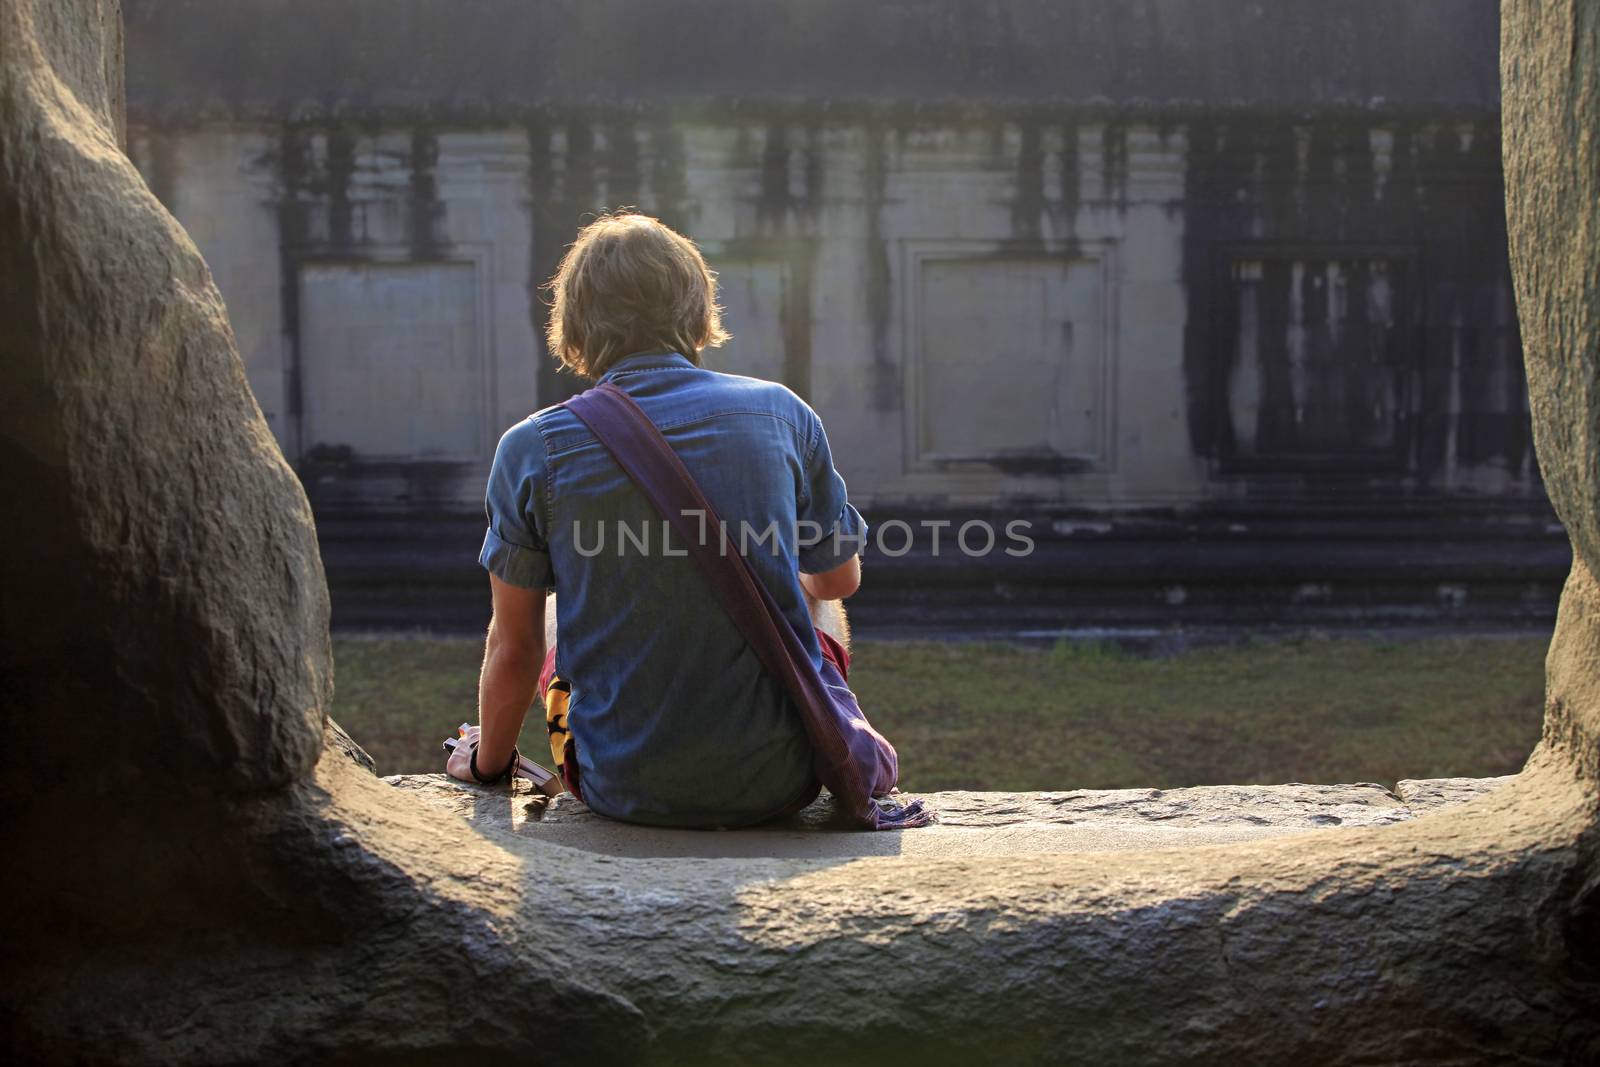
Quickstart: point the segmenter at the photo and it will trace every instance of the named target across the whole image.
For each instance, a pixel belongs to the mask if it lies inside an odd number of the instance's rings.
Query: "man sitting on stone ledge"
[[[497,449],[486,492],[489,524],[479,562],[490,572],[493,610],[480,682],[480,726],[469,728],[446,764],[456,778],[487,783],[508,779],[516,765],[515,743],[531,701],[545,698],[554,751],[566,786],[598,813],[636,823],[690,828],[750,825],[800,810],[819,794],[808,736],[781,683],[767,672],[740,630],[650,503],[574,413],[560,405],[541,410],[507,431]],[[616,213],[583,228],[550,284],[554,298],[548,334],[550,352],[566,369],[625,391],[666,437],[820,669],[824,656],[845,676],[849,661],[841,600],[857,590],[866,524],[849,501],[817,414],[783,385],[706,370],[700,352],[728,340],[719,320],[714,279],[694,243],[650,217]],[[546,634],[547,593],[554,590],[557,624]]]

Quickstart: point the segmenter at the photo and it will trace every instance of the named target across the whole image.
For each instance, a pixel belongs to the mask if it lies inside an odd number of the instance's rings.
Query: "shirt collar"
[[[694,364],[683,355],[675,352],[656,351],[631,354],[620,359],[598,379],[597,384],[606,382],[620,374],[638,371],[673,368],[693,368]]]

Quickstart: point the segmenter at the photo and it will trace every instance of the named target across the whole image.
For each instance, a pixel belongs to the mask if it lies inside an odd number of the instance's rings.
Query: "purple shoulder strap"
[[[931,823],[933,814],[919,800],[903,806],[874,798],[878,744],[888,745],[870,727],[851,698],[846,709],[834,699],[793,628],[747,560],[724,543],[719,516],[675,451],[631,397],[613,384],[607,382],[566,401],[565,406],[585,424],[673,529],[766,669],[777,678],[799,710],[813,750],[817,775],[856,824],[873,829],[907,828]]]

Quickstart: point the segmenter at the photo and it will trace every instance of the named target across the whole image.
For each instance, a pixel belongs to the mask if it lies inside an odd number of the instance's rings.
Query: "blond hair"
[[[719,345],[730,338],[721,325],[716,279],[694,243],[654,218],[624,209],[602,215],[581,230],[547,286],[554,295],[546,335],[549,351],[561,365],[587,378],[597,378],[622,356],[638,352],[664,349],[680,353],[699,364],[702,349]]]

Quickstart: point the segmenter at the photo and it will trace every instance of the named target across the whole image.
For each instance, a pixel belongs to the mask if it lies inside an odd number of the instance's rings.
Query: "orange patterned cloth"
[[[571,687],[569,682],[557,676],[555,667],[556,649],[553,643],[547,652],[536,691],[539,700],[543,703],[551,753],[555,768],[570,793],[582,800],[582,795],[578,785],[578,767],[575,755],[575,749],[567,718]]]

